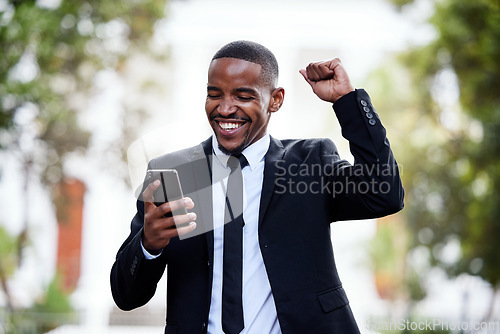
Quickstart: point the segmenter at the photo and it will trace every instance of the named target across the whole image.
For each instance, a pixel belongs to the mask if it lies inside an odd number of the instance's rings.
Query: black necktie
[[[244,224],[243,217],[243,182],[241,169],[248,163],[243,155],[229,157],[228,164],[231,170],[227,183],[225,211],[224,216],[224,238],[223,261],[222,313],[222,328],[226,334],[236,334],[241,332],[244,327],[242,300],[242,285],[243,229]]]

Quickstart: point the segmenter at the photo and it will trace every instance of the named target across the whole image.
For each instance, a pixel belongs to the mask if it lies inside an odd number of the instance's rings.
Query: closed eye
[[[221,95],[221,91],[219,88],[211,86],[208,86],[207,89],[207,98],[214,99],[220,98],[222,94]]]
[[[237,98],[242,101],[245,102],[246,102],[250,101],[254,99],[254,97],[244,96],[238,96]]]

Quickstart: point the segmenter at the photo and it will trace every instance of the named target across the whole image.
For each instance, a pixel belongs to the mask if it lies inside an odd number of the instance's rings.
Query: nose
[[[232,104],[230,99],[223,99],[220,103],[218,107],[218,111],[221,116],[228,116],[236,112],[237,111],[237,107]]]

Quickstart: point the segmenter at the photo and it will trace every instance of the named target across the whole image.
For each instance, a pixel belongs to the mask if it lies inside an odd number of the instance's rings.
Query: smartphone
[[[154,198],[154,204],[157,206],[164,204],[164,203],[180,199],[184,197],[183,194],[179,178],[178,173],[175,169],[148,169],[145,182],[147,186],[156,180],[158,180],[161,182],[160,186],[156,189],[153,196]],[[172,215],[180,215],[187,214],[187,211],[185,207],[179,209],[165,215],[165,217],[172,217]]]

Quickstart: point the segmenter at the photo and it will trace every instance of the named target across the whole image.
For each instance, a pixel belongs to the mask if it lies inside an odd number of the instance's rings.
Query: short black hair
[[[269,49],[258,43],[244,40],[238,40],[225,45],[216,52],[211,61],[221,58],[233,58],[240,59],[257,64],[261,66],[261,76],[265,83],[274,88],[277,84],[279,73],[278,63],[273,53]]]

